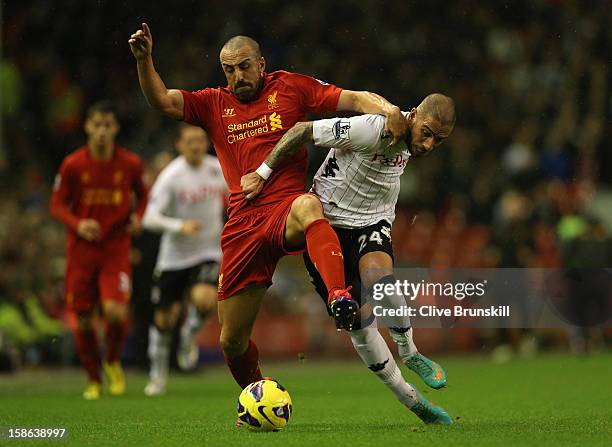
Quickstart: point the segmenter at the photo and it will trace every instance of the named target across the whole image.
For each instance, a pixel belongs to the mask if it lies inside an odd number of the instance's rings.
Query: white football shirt
[[[325,160],[315,175],[312,190],[319,196],[324,208],[324,214],[332,226],[343,228],[360,228],[374,224],[383,219],[392,224],[395,217],[395,208],[400,188],[400,178],[410,156],[406,142],[402,141],[391,146],[392,137],[385,135],[385,117],[378,115],[362,115],[349,118],[336,118],[313,121],[313,129],[314,145],[331,148]]]
[[[188,268],[208,260],[219,261],[221,257],[220,236],[223,225],[224,208],[228,191],[217,157],[205,155],[202,163],[196,167],[189,165],[183,156],[176,157],[159,175],[152,188],[143,222],[146,228],[164,232],[160,245],[156,268],[162,271]],[[200,222],[203,229],[196,235],[183,235],[180,231],[184,220],[195,220]]]

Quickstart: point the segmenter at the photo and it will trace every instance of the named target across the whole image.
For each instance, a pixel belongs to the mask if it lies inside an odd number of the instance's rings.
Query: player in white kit
[[[423,155],[434,149],[452,132],[456,120],[453,99],[441,94],[431,94],[417,107],[405,114],[410,129],[405,140],[394,145],[385,128],[384,117],[376,115],[363,115],[350,118],[336,118],[298,123],[283,136],[265,161],[271,169],[275,169],[284,161],[290,159],[293,152],[306,142],[313,142],[317,146],[331,149],[315,176],[312,191],[320,198],[326,217],[338,235],[344,257],[347,283],[352,285],[354,299],[361,300],[361,286],[367,293],[377,284],[394,283],[391,232],[400,185],[400,178],[409,159]],[[377,328],[372,326],[374,319],[370,306],[366,305],[362,307],[360,322],[349,331],[354,347],[368,368],[376,374],[407,407],[426,423],[452,424],[452,420],[445,411],[424,399],[412,385],[406,383],[386,343]],[[413,341],[409,316],[383,318],[391,336],[398,346],[400,357],[407,367],[417,373],[431,388],[438,389],[446,384],[446,374],[438,364],[419,353]],[[244,192],[248,200],[261,192],[265,180],[258,173],[250,173],[243,177]],[[327,296],[324,284],[311,260],[305,255],[305,263],[318,293],[323,297]],[[385,305],[392,308],[407,304],[405,298],[399,295],[385,297]]]
[[[204,320],[214,312],[216,304],[219,263],[221,257],[220,236],[223,225],[225,203],[228,192],[217,158],[207,154],[210,144],[206,133],[199,127],[181,124],[176,145],[179,155],[161,172],[152,188],[143,221],[145,228],[163,232],[156,266],[152,296],[154,307],[154,320],[149,332],[150,381],[145,388],[145,394],[150,396],[164,394],[167,382],[172,333],[180,318],[184,300],[188,298],[186,317],[180,331],[180,339],[177,359],[181,369],[191,369],[197,364],[199,352],[196,341],[196,335]]]

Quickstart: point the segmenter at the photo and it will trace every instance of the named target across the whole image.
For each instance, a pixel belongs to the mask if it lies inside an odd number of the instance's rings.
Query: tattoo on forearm
[[[285,161],[289,159],[298,151],[302,144],[312,139],[312,122],[306,122],[302,123],[299,123],[287,131],[279,141],[267,158],[265,162],[271,169],[275,169]]]

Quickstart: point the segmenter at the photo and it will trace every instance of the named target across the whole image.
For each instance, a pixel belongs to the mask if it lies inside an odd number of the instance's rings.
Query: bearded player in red
[[[84,129],[87,135],[87,144],[65,157],[56,178],[51,203],[51,213],[68,227],[65,285],[67,308],[76,313],[78,322],[75,336],[78,355],[88,377],[88,384],[82,396],[88,400],[98,399],[101,393],[100,356],[93,315],[101,303],[101,314],[106,322],[106,347],[104,369],[109,382],[107,391],[114,396],[125,393],[125,379],[120,363],[120,355],[125,334],[131,288],[131,268],[129,258],[131,239],[130,231],[138,229],[146,205],[147,193],[142,180],[143,169],[139,157],[114,143],[119,127],[116,114],[111,104],[102,101],[88,108]],[[132,192],[136,193],[137,200],[134,213]]]
[[[220,53],[220,61],[228,83],[227,87],[205,89],[193,92],[167,88],[155,69],[152,57],[152,35],[146,23],[130,37],[129,43],[136,60],[141,88],[150,105],[170,117],[204,128],[212,139],[230,192],[229,219],[223,230],[221,242],[223,254],[219,280],[218,309],[221,328],[220,343],[233,376],[241,388],[261,378],[257,347],[250,339],[253,325],[266,289],[270,284],[278,260],[285,255],[301,253],[306,248],[329,291],[329,302],[338,328],[352,328],[358,306],[345,288],[342,252],[337,236],[323,216],[322,207],[317,197],[304,192],[307,167],[307,152],[303,147],[292,162],[274,172],[262,162],[285,132],[309,113],[333,112],[339,110],[386,115],[388,129],[395,139],[403,138],[408,126],[399,109],[377,95],[367,92],[348,91],[303,75],[282,71],[265,73],[265,62],[257,42],[245,36],[237,36],[226,42]],[[252,201],[246,200],[240,182],[243,175],[255,169],[269,182],[261,195]]]

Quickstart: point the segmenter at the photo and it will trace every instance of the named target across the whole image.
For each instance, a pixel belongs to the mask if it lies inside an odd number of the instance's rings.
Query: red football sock
[[[86,371],[89,381],[101,383],[100,370],[100,358],[97,337],[95,331],[92,329],[84,331],[80,329],[77,329],[75,336],[76,347],[79,358],[82,365]]]
[[[263,379],[259,366],[259,356],[257,347],[253,341],[249,340],[249,345],[246,351],[240,355],[231,359],[226,357],[225,356],[226,362],[234,378],[241,388],[245,388],[249,384]]]
[[[339,240],[336,234],[326,219],[320,219],[313,222],[305,228],[305,233],[308,253],[313,263],[317,269],[323,280],[330,296],[334,290],[345,288],[344,261]]]
[[[124,322],[114,323],[107,322],[106,327],[106,335],[105,339],[106,343],[106,348],[105,361],[108,363],[119,361],[126,332],[126,325]]]

